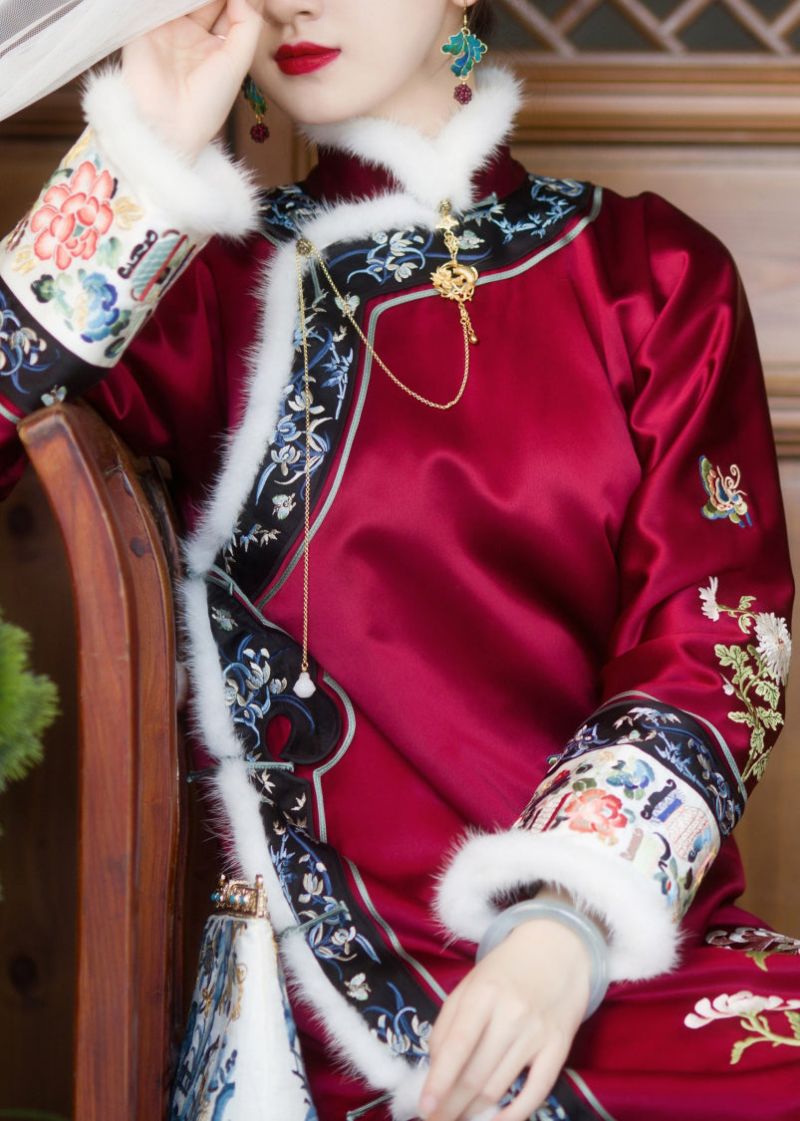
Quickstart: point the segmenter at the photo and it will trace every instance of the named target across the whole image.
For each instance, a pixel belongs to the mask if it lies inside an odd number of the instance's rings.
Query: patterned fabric
[[[686,912],[699,885],[719,850],[719,830],[709,805],[689,783],[677,778],[674,771],[634,743],[619,739],[607,748],[584,749],[580,755],[558,765],[541,786],[515,825],[535,833],[559,831],[599,843],[633,865],[643,876],[657,884],[676,921]]]
[[[744,952],[763,972],[768,972],[768,959],[773,955],[783,955],[800,956],[800,940],[774,931],[768,928],[751,926],[740,926],[727,929],[713,929],[706,934],[705,941],[706,945]]]
[[[92,130],[87,128],[42,189],[37,202],[0,246],[0,274],[37,323],[74,355],[95,367],[110,367],[116,363],[162,295],[198,248],[187,234],[145,208],[128,185],[120,181],[98,147]],[[29,408],[43,392],[41,380],[15,388],[10,398]],[[29,339],[29,359],[36,344]]]
[[[187,1025],[175,1075],[168,1121],[236,1121],[245,1116],[255,1116],[257,1096],[265,1099],[277,1088],[269,1083],[276,1064],[284,1063],[294,1088],[295,1113],[284,1121],[318,1121],[311,1097],[282,969],[276,964],[273,978],[264,967],[275,955],[270,924],[264,919],[241,919],[216,914],[208,919],[203,934],[198,972]],[[277,1036],[275,1026],[285,1034],[282,1042]],[[290,1110],[292,1105],[291,1097],[282,1099]]]
[[[372,1033],[396,1053],[416,1062],[428,1056],[427,1040],[438,1005],[397,958],[387,950],[355,894],[341,858],[331,846],[321,842],[315,830],[313,783],[294,773],[294,763],[323,764],[340,741],[340,717],[329,691],[321,686],[310,698],[300,699],[287,689],[287,680],[296,681],[302,651],[287,635],[256,620],[230,589],[224,600],[220,589],[211,589],[219,605],[211,607],[229,709],[247,749],[251,780],[257,790],[272,863],[298,925],[310,924],[305,938],[319,966],[352,1007],[364,1017]],[[292,722],[292,728],[279,759],[290,766],[277,768],[267,742],[267,724],[279,713]]]
[[[770,750],[784,721],[781,706],[791,658],[791,639],[786,619],[773,613],[753,610],[757,597],[743,594],[734,608],[718,602],[719,579],[712,576],[707,587],[699,588],[703,616],[716,624],[723,615],[735,619],[741,632],[750,638],[751,642],[714,645],[714,651],[721,670],[722,688],[726,696],[735,697],[739,705],[727,714],[729,721],[749,728],[750,748],[741,780],[760,780],[765,771]]]
[[[727,835],[740,819],[746,801],[737,778],[729,766],[723,768],[710,731],[687,713],[649,698],[636,698],[623,696],[604,706],[580,727],[561,755],[555,758],[559,765],[601,748],[611,748],[618,743],[635,746],[643,757],[634,774],[627,774],[624,767],[612,784],[634,794],[637,789],[644,791],[636,782],[635,774],[645,775],[647,757],[651,757],[692,787],[706,802],[722,834]]]

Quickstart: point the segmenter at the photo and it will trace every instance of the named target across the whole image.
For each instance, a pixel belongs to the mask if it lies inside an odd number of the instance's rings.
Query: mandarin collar
[[[318,146],[320,160],[305,182],[306,191],[325,202],[364,199],[399,191],[434,211],[442,200],[448,199],[456,210],[463,210],[491,193],[503,197],[519,186],[526,172],[512,157],[505,143],[521,100],[520,85],[510,72],[494,66],[476,75],[476,89],[471,103],[455,112],[436,137],[426,136],[409,126],[389,120],[364,117],[332,125],[305,127],[304,134]]]

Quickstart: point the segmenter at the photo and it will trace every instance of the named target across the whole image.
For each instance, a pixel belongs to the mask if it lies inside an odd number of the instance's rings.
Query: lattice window
[[[589,55],[607,57],[609,53],[622,52],[627,56],[667,57],[673,61],[693,61],[698,54],[742,58],[749,56],[764,61],[794,61],[800,54],[800,0],[495,0],[499,15],[498,46],[574,60]]]

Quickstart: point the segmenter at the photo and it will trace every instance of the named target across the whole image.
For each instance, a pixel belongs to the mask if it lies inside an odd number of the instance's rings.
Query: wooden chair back
[[[69,563],[77,615],[80,730],[79,763],[78,945],[73,1116],[78,1121],[158,1121],[166,1115],[180,958],[182,909],[179,885],[183,859],[180,759],[176,710],[176,646],[172,586],[179,562],[176,541],[163,486],[152,463],[137,461],[98,416],[85,405],[63,404],[38,412],[21,423],[20,436],[59,524]]]

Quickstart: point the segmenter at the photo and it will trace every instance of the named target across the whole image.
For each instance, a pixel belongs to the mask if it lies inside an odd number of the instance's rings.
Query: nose
[[[262,15],[265,20],[277,26],[285,26],[300,20],[314,20],[319,18],[325,5],[325,0],[263,0],[262,7]]]

